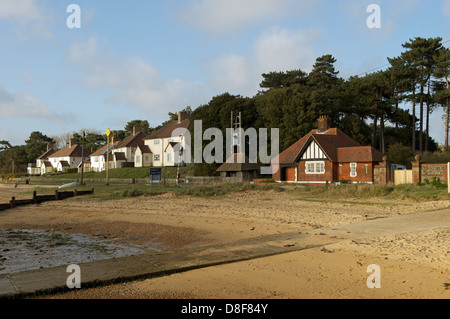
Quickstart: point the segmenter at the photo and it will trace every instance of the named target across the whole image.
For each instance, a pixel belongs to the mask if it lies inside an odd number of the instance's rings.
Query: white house
[[[112,156],[112,149],[121,143],[119,142],[121,141],[114,142],[114,141],[108,145],[110,146],[106,145],[90,155],[90,161],[91,171],[97,172],[101,172],[105,170],[106,170],[107,160],[107,155],[108,149],[109,147],[110,161],[110,168],[114,168],[114,161]]]
[[[187,131],[190,125],[190,121],[186,112],[179,112],[177,121],[173,121],[167,124],[158,130],[149,135],[145,140],[145,144],[149,149],[153,158],[152,165],[156,167],[176,166],[179,158],[181,154],[181,162],[185,162],[186,155],[184,151],[186,148],[186,144],[185,135],[183,131]],[[172,136],[176,129],[181,133]]]
[[[135,167],[151,167],[153,162],[153,155],[150,149],[147,145],[139,145],[136,150],[135,155]]]
[[[46,173],[48,171],[47,170],[44,165],[44,169],[45,173],[42,173],[43,168],[42,164],[46,162],[48,162],[48,157],[55,153],[56,151],[48,145],[47,144],[47,148],[46,152],[36,159],[36,164],[29,164],[27,169],[27,173],[30,175],[41,175]],[[48,172],[52,171],[53,167],[49,168]]]
[[[52,164],[48,161],[45,161],[41,163],[40,170],[41,175],[46,175],[44,174],[48,173],[52,172],[53,168]]]
[[[48,163],[50,163],[52,167],[52,170],[55,169],[59,172],[65,172],[69,168],[77,168],[82,161],[89,161],[89,157],[91,153],[80,145],[76,144],[71,140],[67,146],[62,149],[55,152],[49,156],[48,155],[48,160],[43,163],[45,167],[45,170],[47,173],[49,168]],[[41,164],[41,174],[43,172]]]
[[[144,146],[144,141],[148,136],[142,131],[140,126],[136,125],[133,129],[133,134],[129,136],[119,143],[115,147],[112,151],[112,159],[114,164],[114,168],[120,168],[128,165],[135,166],[135,158],[136,152],[139,146]]]

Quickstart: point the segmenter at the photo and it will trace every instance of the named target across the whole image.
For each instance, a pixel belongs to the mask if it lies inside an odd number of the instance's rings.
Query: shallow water
[[[157,243],[149,242],[143,245],[135,245],[125,244],[119,239],[112,240],[112,239],[105,240],[94,236],[82,235],[71,235],[54,232],[35,230],[0,230],[0,275],[10,274],[29,270],[90,262],[95,261],[120,257],[143,254],[150,252],[162,251],[163,247]]]

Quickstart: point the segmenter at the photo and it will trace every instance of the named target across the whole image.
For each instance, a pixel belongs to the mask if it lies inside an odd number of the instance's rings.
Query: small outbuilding
[[[250,181],[255,178],[259,176],[260,169],[260,165],[256,163],[251,163],[248,157],[243,154],[234,154],[233,162],[228,163],[228,161],[226,162],[217,169],[217,172],[220,172],[223,179],[225,180],[233,178],[237,182],[241,182]]]

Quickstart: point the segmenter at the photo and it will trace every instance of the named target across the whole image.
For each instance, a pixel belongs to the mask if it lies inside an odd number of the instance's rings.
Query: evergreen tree
[[[446,48],[442,48],[439,52],[435,57],[436,63],[436,67],[434,71],[434,75],[437,80],[434,86],[436,90],[435,101],[442,104],[445,109],[445,148],[447,152],[449,149],[449,120],[450,112],[449,108],[450,90],[450,49]],[[438,83],[442,80],[441,84]]]

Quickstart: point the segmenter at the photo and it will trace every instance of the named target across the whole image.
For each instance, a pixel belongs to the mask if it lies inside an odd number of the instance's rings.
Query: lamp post
[[[109,153],[110,155],[109,137],[111,133],[109,127],[105,133],[107,136],[107,151],[106,168],[106,185],[109,185]]]
[[[83,185],[84,169],[84,145],[85,135],[85,131],[83,131],[82,138],[82,153],[81,170],[81,185]]]

